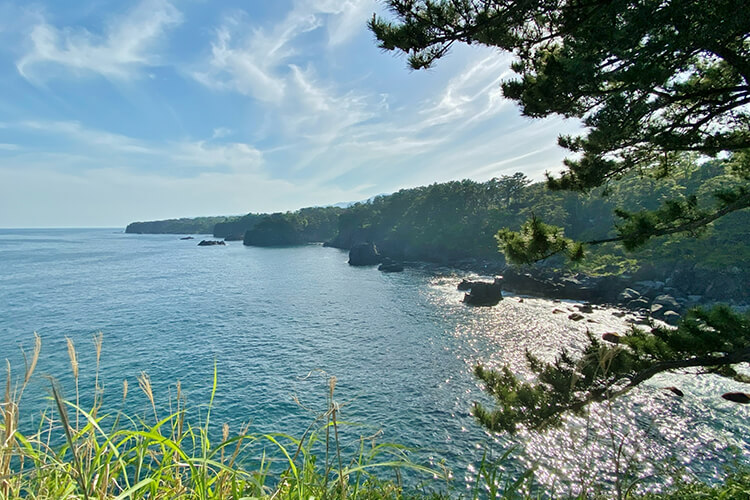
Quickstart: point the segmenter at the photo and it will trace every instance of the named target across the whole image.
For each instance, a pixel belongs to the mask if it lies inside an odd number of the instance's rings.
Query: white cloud
[[[240,93],[253,99],[267,112],[264,127],[290,141],[305,143],[305,158],[296,165],[302,169],[323,150],[352,127],[374,117],[381,98],[359,93],[320,77],[319,70],[312,62],[319,63],[318,45],[311,49],[301,40],[305,34],[324,28],[329,29],[330,23],[339,18],[335,33],[337,40],[343,40],[352,35],[347,31],[353,26],[347,17],[359,13],[366,1],[330,2],[298,1],[293,9],[276,25],[260,28],[254,26],[246,14],[236,12],[226,17],[218,29],[211,45],[210,57],[191,73],[197,81],[212,89]]]
[[[73,153],[62,153],[58,151],[45,152],[38,149],[27,157],[29,167],[45,165],[58,162],[60,166],[100,164],[108,165],[115,161],[124,161],[134,166],[158,165],[162,168],[176,167],[183,171],[189,169],[199,173],[207,169],[226,168],[233,171],[256,171],[263,163],[263,155],[258,149],[249,144],[238,142],[212,142],[224,134],[228,133],[227,129],[218,129],[214,132],[210,142],[203,140],[185,140],[163,143],[153,143],[123,135],[85,127],[78,122],[68,121],[26,121],[15,124],[0,122],[0,128],[9,128],[28,133],[60,138],[64,138]],[[8,145],[6,149],[0,143],[0,149],[12,150],[14,145]]]
[[[263,162],[263,155],[259,150],[245,143],[210,144],[203,141],[185,141],[174,144],[172,148],[165,152],[170,159],[178,164],[191,167],[206,167],[213,168],[219,166],[225,166],[234,171],[257,171]]]
[[[218,139],[232,135],[233,131],[232,130],[225,127],[219,127],[214,129],[212,135],[211,139]]]
[[[329,46],[338,46],[348,41],[364,29],[366,22],[373,12],[380,8],[376,0],[305,0],[297,2],[297,9],[311,11],[317,14],[325,15],[329,17],[326,23],[326,28],[328,35]]]
[[[421,111],[424,126],[430,126],[448,123],[455,125],[465,126],[477,120],[487,118],[498,112],[510,102],[503,98],[500,86],[501,82],[512,74],[509,68],[510,56],[502,56],[492,51],[492,54],[481,54],[479,59],[469,61],[463,71],[454,77],[448,82],[437,100]]]
[[[137,75],[139,68],[158,65],[160,60],[152,51],[155,44],[169,27],[179,24],[182,19],[181,13],[167,0],[144,0],[123,17],[113,20],[99,35],[82,28],[57,28],[45,22],[40,22],[33,27],[29,36],[30,49],[16,64],[19,73],[29,80],[36,81],[43,80],[55,74],[52,70],[62,70],[69,74],[80,75],[98,74],[111,79],[127,79]]]
[[[211,56],[206,69],[195,71],[191,74],[197,81],[211,88],[219,90],[232,90],[265,102],[280,102],[284,95],[285,84],[282,78],[274,74],[274,67],[287,56],[280,46],[272,47],[273,43],[258,30],[245,44],[246,48],[235,46],[231,30],[228,24],[217,30],[216,39],[212,44]],[[233,19],[229,24],[237,24],[237,20]]]
[[[54,135],[60,135],[94,147],[100,147],[110,151],[149,154],[153,152],[150,148],[140,141],[123,135],[87,128],[77,121],[37,121],[29,120],[16,124],[16,128]]]
[[[198,176],[178,179],[155,172],[140,172],[124,167],[65,172],[51,169],[29,170],[13,164],[0,166],[0,227],[55,227],[116,226],[123,227],[131,221],[209,215],[229,215],[263,211],[281,211],[349,199],[351,192],[335,188],[322,188],[303,183],[272,179],[258,173],[234,173],[207,172]]]

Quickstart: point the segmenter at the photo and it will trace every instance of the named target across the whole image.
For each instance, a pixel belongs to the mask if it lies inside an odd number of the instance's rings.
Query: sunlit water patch
[[[251,248],[233,242],[224,247],[197,248],[195,240],[183,241],[172,235],[126,235],[114,230],[2,230],[0,234],[0,350],[17,368],[23,364],[18,345],[31,345],[34,330],[43,336],[44,348],[38,371],[58,377],[70,393],[72,385],[65,338],[70,337],[79,349],[83,395],[93,384],[95,362],[92,335],[103,330],[102,382],[105,387],[105,403],[119,408],[123,379],[136,389],[138,373],[149,373],[157,399],[166,405],[179,379],[191,406],[205,405],[210,394],[214,363],[218,366],[219,382],[212,419],[219,425],[227,422],[234,431],[251,421],[251,431],[279,431],[299,436],[325,408],[328,376],[337,376],[336,396],[343,419],[366,425],[346,438],[355,446],[360,435],[380,435],[379,439],[419,448],[418,459],[438,465],[443,460],[454,472],[455,481],[473,481],[479,461],[488,446],[496,456],[517,444],[513,459],[503,464],[510,476],[531,465],[537,465],[537,479],[550,487],[580,489],[591,483],[612,485],[630,467],[635,477],[663,474],[655,465],[682,467],[706,477],[716,476],[735,453],[747,457],[747,409],[723,401],[718,395],[736,386],[717,378],[677,376],[658,377],[618,402],[615,407],[597,406],[589,419],[572,419],[565,429],[539,435],[491,436],[478,427],[469,412],[474,401],[490,402],[471,373],[476,363],[495,368],[508,364],[515,372],[528,376],[525,351],[550,361],[563,345],[573,351],[585,345],[587,333],[624,332],[633,316],[615,317],[613,309],[597,308],[580,321],[569,320],[577,304],[509,295],[495,307],[466,307],[456,286],[463,276],[447,270],[409,268],[398,275],[347,266],[345,252],[318,246],[273,249]],[[24,406],[30,411],[46,405],[46,379],[39,377]],[[131,388],[128,402],[146,411],[148,404],[144,396]],[[680,400],[660,387],[678,384],[687,395]],[[620,457],[611,455],[622,442]]]

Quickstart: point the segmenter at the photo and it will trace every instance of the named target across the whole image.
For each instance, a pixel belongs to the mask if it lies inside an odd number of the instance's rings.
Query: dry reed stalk
[[[79,364],[77,358],[77,354],[75,348],[74,343],[72,339],[66,336],[67,349],[74,378],[76,390],[76,407],[80,407],[79,386]],[[76,412],[76,418],[75,431],[77,434],[79,427],[79,417],[77,409]]]
[[[181,409],[182,398],[181,383],[178,379],[176,386],[177,398],[177,412],[178,418],[177,441],[181,440],[183,434],[184,424],[184,413]]]
[[[157,412],[155,406],[155,401],[151,384],[149,376],[148,376],[145,371],[140,374],[138,378],[139,386],[145,394],[151,403],[154,415],[155,421],[158,422]]]
[[[13,458],[13,451],[16,445],[16,436],[18,421],[18,410],[20,401],[24,391],[37,365],[42,345],[40,336],[34,331],[35,343],[30,362],[25,353],[22,351],[25,364],[23,381],[19,387],[12,384],[12,373],[10,361],[6,360],[6,383],[5,392],[1,408],[3,427],[0,437],[0,479],[0,492],[3,498],[8,498],[10,491],[10,483],[9,479],[11,462]]]
[[[13,437],[15,433],[14,425],[16,412],[12,394],[11,369],[10,361],[6,360],[7,368],[5,392],[2,405],[3,426],[2,441],[0,444],[2,446],[0,456],[0,477],[6,478],[9,474],[10,470],[10,464],[12,457]],[[0,482],[0,488],[3,498],[7,498],[9,495],[10,483],[8,479],[2,479]]]
[[[99,331],[94,336],[93,340],[94,340],[96,356],[95,384],[94,389],[94,404],[91,412],[93,417],[96,418],[98,409],[101,407],[103,394],[103,389],[99,385],[99,378],[100,362],[103,340],[103,332]]]

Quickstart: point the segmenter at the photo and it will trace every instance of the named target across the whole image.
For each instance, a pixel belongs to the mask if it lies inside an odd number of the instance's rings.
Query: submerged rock
[[[180,238],[180,240],[191,240],[195,239],[191,236],[188,236]]]
[[[203,240],[197,245],[200,246],[223,246],[227,244],[223,241],[219,240]]]
[[[681,390],[676,387],[672,386],[668,387],[664,387],[665,390],[669,390],[670,391],[674,394],[679,397],[683,397],[685,395],[684,394]]]
[[[586,303],[584,304],[577,305],[575,306],[581,313],[585,314],[588,314],[593,313],[593,307],[590,303]]]

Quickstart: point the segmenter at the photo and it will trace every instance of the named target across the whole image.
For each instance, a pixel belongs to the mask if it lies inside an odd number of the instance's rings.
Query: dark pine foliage
[[[512,68],[519,76],[502,84],[505,97],[516,100],[525,116],[542,117],[554,114],[580,119],[586,129],[581,135],[559,138],[559,144],[572,152],[559,176],[549,175],[547,184],[552,190],[618,192],[618,185],[637,176],[655,181],[654,198],[662,198],[656,206],[619,204],[613,233],[603,236],[579,234],[589,246],[620,242],[628,251],[641,247],[654,237],[700,234],[724,217],[750,207],[750,8],[741,0],[694,1],[690,0],[387,0],[395,21],[374,17],[369,25],[383,49],[406,52],[412,69],[429,68],[456,43],[482,44],[516,55]],[[530,356],[528,361],[539,379],[533,384],[522,383],[507,367],[499,372],[477,368],[477,374],[497,401],[496,410],[476,406],[476,415],[487,428],[514,432],[518,424],[536,428],[560,422],[562,413],[583,411],[588,403],[617,396],[661,371],[700,367],[705,371],[736,377],[731,365],[750,360],[747,316],[735,314],[724,306],[707,311],[691,311],[676,330],[656,329],[647,333],[634,331],[613,347],[593,338],[579,359],[564,351],[554,364],[545,364]],[[501,249],[512,262],[528,263],[563,253],[575,260],[583,258],[583,246],[566,235],[558,222],[549,223],[542,214],[535,213],[518,231],[502,230],[497,234]],[[698,186],[688,195],[677,190],[664,197],[658,195],[687,161],[711,169],[720,158],[731,171],[729,183],[717,184],[697,174]],[[747,238],[738,247],[746,252]]]

